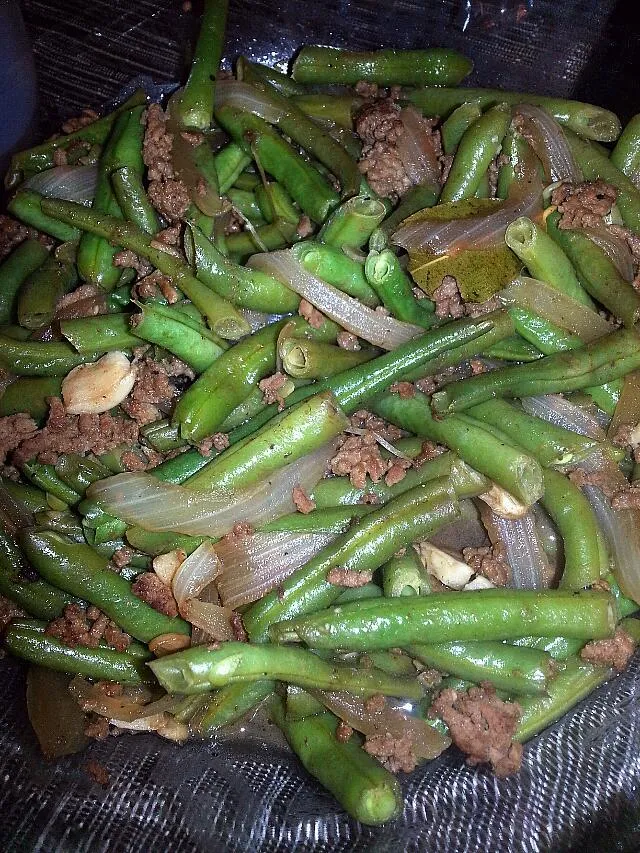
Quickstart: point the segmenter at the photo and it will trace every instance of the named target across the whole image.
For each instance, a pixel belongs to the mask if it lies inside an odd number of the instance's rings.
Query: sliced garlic
[[[438,548],[426,540],[417,544],[416,548],[421,559],[430,574],[434,575],[441,583],[453,589],[462,589],[470,581],[474,574],[473,570],[464,562],[458,559],[447,552]]]
[[[95,362],[81,365],[73,369],[64,379],[62,385],[62,395],[66,410],[72,414],[97,414],[105,412],[121,403],[131,391],[135,382],[136,371],[123,352],[115,351],[106,354]]]
[[[153,560],[153,568],[155,572],[166,585],[171,586],[174,575],[180,566],[186,559],[186,554],[182,549],[178,549],[156,556]]]
[[[530,508],[523,504],[512,495],[494,483],[488,491],[479,495],[478,498],[488,505],[495,514],[503,518],[510,519],[518,519],[524,517]]]
[[[464,591],[475,590],[481,590],[495,588],[495,584],[494,584],[488,579],[481,575],[477,575],[474,579],[464,586]]]

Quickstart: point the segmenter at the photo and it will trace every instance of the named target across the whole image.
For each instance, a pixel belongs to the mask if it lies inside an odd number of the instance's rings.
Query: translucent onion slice
[[[601,441],[605,440],[606,436],[600,424],[593,415],[581,407],[567,400],[559,394],[546,395],[522,398],[521,403],[523,408],[527,413],[574,432]]]
[[[578,183],[583,180],[583,176],[564,134],[561,127],[555,119],[541,107],[530,104],[520,104],[515,107],[515,113],[523,118],[525,122],[524,134],[545,166],[553,181],[567,181]]]
[[[504,545],[507,560],[512,570],[509,586],[520,589],[537,589],[548,588],[552,583],[554,573],[549,563],[539,537],[533,512],[529,512],[519,519],[507,519],[492,513],[482,514],[491,540],[495,544],[499,541]]]
[[[215,98],[215,104],[216,110],[227,105],[259,116],[271,124],[277,124],[282,116],[282,110],[275,106],[269,98],[250,84],[234,79],[216,81]]]
[[[397,150],[407,174],[413,184],[428,185],[438,187],[440,179],[440,166],[436,152],[423,117],[414,108],[408,107],[400,111],[400,117],[404,131],[397,140]]]
[[[335,538],[334,533],[297,533],[275,532],[271,533],[256,533],[249,536],[225,538],[216,544],[215,548],[222,567],[222,573],[217,579],[216,584],[223,604],[233,609],[257,600],[274,588]]]
[[[228,533],[236,523],[245,522],[258,526],[295,510],[291,492],[298,485],[308,494],[322,477],[336,448],[336,442],[332,441],[292,463],[250,489],[234,492],[212,490],[204,493],[176,485],[163,482],[146,473],[127,473],[104,479],[93,485],[87,493],[93,499],[98,500],[105,510],[130,524],[138,525],[148,530],[177,532],[218,537]]]
[[[78,166],[57,166],[36,174],[27,180],[24,185],[27,188],[35,191],[46,197],[62,199],[87,205],[91,204],[95,195],[98,169],[96,165],[82,165]]]
[[[424,332],[423,328],[396,319],[365,306],[357,300],[311,274],[304,269],[295,256],[295,250],[285,250],[253,255],[247,262],[247,266],[268,273],[312,304],[320,311],[345,329],[375,345],[387,350],[392,350]]]
[[[505,288],[497,294],[502,304],[506,306],[514,306],[532,311],[550,322],[565,329],[588,343],[611,332],[611,328],[605,319],[597,313],[542,281],[532,278],[522,276],[516,278]]]
[[[612,233],[605,225],[599,228],[593,227],[586,227],[582,228],[583,233],[603,251],[619,272],[622,278],[629,282],[634,280],[634,271],[633,256],[626,240],[619,234]]]

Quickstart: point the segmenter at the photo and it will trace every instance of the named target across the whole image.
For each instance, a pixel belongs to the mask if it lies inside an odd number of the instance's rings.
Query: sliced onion
[[[541,107],[530,104],[520,104],[515,107],[515,113],[523,117],[526,123],[525,134],[527,139],[547,169],[552,181],[569,181],[576,184],[583,180],[583,176],[564,134],[561,127],[555,119]]]
[[[450,739],[419,718],[411,716],[393,708],[385,701],[384,708],[369,710],[366,702],[346,692],[311,690],[313,695],[348,725],[367,736],[387,735],[399,739],[409,736],[416,758],[431,760],[441,754],[450,745]]]
[[[440,166],[431,135],[428,131],[423,116],[412,107],[408,107],[401,110],[399,114],[404,131],[397,140],[396,147],[406,173],[413,184],[430,185],[438,187],[440,180]]]
[[[410,251],[419,250],[427,250],[437,256],[445,254],[453,255],[465,249],[486,248],[503,244],[506,228],[515,219],[521,216],[536,217],[542,212],[542,187],[538,178],[525,183],[517,184],[515,193],[504,202],[496,202],[494,211],[459,219],[445,220],[426,220],[401,227],[392,235],[393,242]]]
[[[268,314],[247,309],[239,309],[239,312],[247,322],[251,328],[251,331],[254,332],[281,319],[286,315],[272,314]]]
[[[592,414],[558,394],[552,394],[543,396],[525,397],[521,399],[522,407],[527,413],[574,432],[601,441],[605,440],[605,434],[600,424]]]
[[[588,343],[610,333],[612,328],[601,315],[547,284],[537,279],[522,276],[516,278],[505,288],[497,294],[502,304],[508,306],[515,306],[529,310],[576,335]]]
[[[88,205],[92,203],[95,194],[98,170],[96,165],[82,165],[78,166],[58,166],[36,174],[27,180],[24,185],[27,188],[35,191],[46,197],[62,199]]]
[[[490,537],[495,546],[500,541],[504,546],[507,560],[512,570],[509,586],[520,589],[537,589],[548,588],[553,580],[553,571],[548,561],[537,531],[534,514],[530,512],[518,519],[505,519],[493,513],[482,514]]]
[[[232,640],[237,638],[230,622],[234,615],[232,609],[221,605],[197,599],[189,599],[183,606],[181,614],[190,624],[199,629],[211,639],[215,641],[223,641]]]
[[[222,565],[222,575],[215,581],[223,603],[232,609],[257,600],[274,588],[335,538],[334,533],[298,533],[276,532],[272,533],[258,533],[241,537],[227,537],[216,544],[216,551]]]
[[[633,256],[626,240],[621,236],[610,231],[605,225],[601,227],[585,227],[581,229],[584,234],[603,251],[619,272],[622,278],[631,283],[634,278],[634,271]]]
[[[295,486],[299,486],[308,494],[322,477],[336,449],[336,441],[332,441],[287,466],[252,488],[238,492],[214,490],[204,493],[161,481],[147,473],[124,473],[97,482],[86,493],[93,499],[98,500],[106,510],[130,524],[138,525],[148,530],[177,532],[218,537],[228,533],[237,522],[245,522],[256,525],[263,524],[296,509],[291,495]]]
[[[282,110],[274,105],[269,97],[250,84],[234,79],[216,80],[215,97],[215,104],[216,110],[227,105],[259,116],[271,124],[277,124],[282,117]]]
[[[354,298],[307,272],[297,260],[294,250],[285,250],[253,255],[247,262],[247,266],[266,272],[297,293],[324,314],[348,331],[373,344],[387,350],[392,350],[424,332],[422,328],[408,323],[402,322],[367,307]]]
[[[204,542],[194,552],[181,563],[174,575],[171,583],[172,591],[179,608],[189,599],[196,598],[218,577],[222,570],[221,564],[213,544],[209,542]]]

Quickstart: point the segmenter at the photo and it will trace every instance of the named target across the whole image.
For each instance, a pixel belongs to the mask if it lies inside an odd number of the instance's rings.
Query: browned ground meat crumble
[[[430,461],[445,452],[446,452],[446,448],[431,441],[427,440],[422,442],[420,453],[413,459],[413,466],[418,468],[419,467],[426,462]]]
[[[13,619],[25,617],[28,614],[17,605],[9,599],[1,595],[0,596],[0,635],[2,633]]]
[[[344,721],[340,721],[336,728],[335,737],[339,742],[344,743],[348,741],[351,737],[353,735],[354,729],[348,725]]]
[[[398,394],[401,399],[409,399],[415,396],[416,391],[415,386],[410,382],[402,381],[392,384],[389,388],[389,392],[393,394]]]
[[[521,765],[522,745],[513,741],[521,711],[519,704],[503,701],[497,697],[492,686],[485,684],[479,687],[472,687],[466,692],[459,692],[450,688],[443,690],[436,698],[430,709],[432,716],[441,717],[446,724],[455,745],[465,753],[469,764],[490,763],[497,776],[506,776],[517,771]]]
[[[378,735],[370,735],[366,737],[363,747],[366,752],[375,757],[392,773],[402,772],[409,773],[413,771],[418,763],[415,753],[413,740],[409,734],[404,735],[400,738],[394,737],[388,733]]]
[[[9,215],[0,213],[0,261],[13,251],[14,247],[15,248],[27,238],[36,239],[47,247],[51,247],[54,241],[49,237],[32,228],[26,226]]]
[[[133,550],[124,546],[115,550],[111,558],[111,561],[117,569],[121,569],[129,564],[133,556]]]
[[[261,380],[258,384],[259,390],[262,391],[265,404],[269,405],[277,402],[280,412],[284,409],[285,402],[284,398],[280,392],[287,383],[287,376],[280,372],[274,374]]]
[[[132,293],[133,298],[142,299],[155,299],[159,295],[163,296],[169,304],[175,304],[179,298],[178,292],[168,277],[158,270],[155,270],[137,281],[133,288]]]
[[[108,719],[100,715],[91,712],[87,714],[84,729],[84,734],[88,737],[98,740],[104,740],[110,735],[110,728]]]
[[[17,414],[6,416],[0,418],[0,463],[4,463],[8,455],[19,447],[21,443],[33,437],[37,433],[38,429],[37,425],[28,413],[17,413]]]
[[[44,631],[47,635],[55,637],[69,647],[84,646],[91,648],[97,647],[102,641],[118,651],[127,650],[132,638],[122,630],[95,606],[90,605],[86,609],[76,604],[70,604],[65,607],[62,616],[50,622]]]
[[[374,482],[379,482],[384,475],[388,485],[398,482],[404,477],[407,468],[411,467],[411,461],[403,459],[382,459],[376,436],[371,430],[366,430],[363,435],[351,435],[345,438],[337,452],[330,462],[330,469],[333,474],[340,476],[349,475],[350,481],[354,487],[361,489],[365,488],[367,475]]]
[[[319,311],[305,299],[301,299],[298,312],[309,324],[312,328],[319,329],[323,325],[325,318],[323,314]]]
[[[113,265],[117,267],[134,269],[139,277],[143,277],[149,274],[153,268],[151,264],[145,259],[140,257],[131,250],[122,250],[116,253],[113,258]]]
[[[402,195],[412,184],[406,173],[396,145],[398,139],[404,131],[398,105],[390,99],[385,98],[366,103],[361,109],[356,117],[355,125],[356,131],[363,143],[362,155],[359,164],[359,169],[366,177],[373,190],[381,195],[396,198]]]
[[[361,346],[357,336],[352,333],[345,331],[340,331],[337,335],[336,339],[337,345],[343,349],[350,351],[357,351],[361,350]]]
[[[464,316],[464,304],[455,278],[449,274],[443,277],[442,282],[432,295],[433,300],[435,303],[435,315],[440,318],[449,317],[456,319]]]
[[[315,502],[307,496],[303,489],[299,486],[295,486],[292,492],[292,498],[297,510],[303,514],[307,514],[315,510],[316,506]]]
[[[77,131],[93,123],[99,118],[99,114],[94,110],[90,108],[84,108],[81,115],[69,118],[62,124],[61,129],[63,134],[69,134]]]
[[[73,291],[62,296],[56,305],[55,316],[56,320],[80,318],[105,314],[108,310],[103,289],[91,284],[84,284]]]
[[[511,568],[507,560],[504,547],[500,542],[495,545],[482,547],[467,547],[462,550],[464,560],[475,573],[483,576],[497,586],[504,586],[508,583],[511,576]]]
[[[597,227],[603,223],[603,218],[610,213],[611,209],[617,198],[617,191],[615,187],[599,179],[595,181],[576,184],[564,182],[552,192],[551,203],[556,206],[561,216],[559,223],[560,229],[567,229],[583,227]]]
[[[144,425],[159,419],[170,412],[178,394],[195,375],[191,369],[177,358],[172,357],[158,362],[142,354],[134,359],[137,370],[137,378],[131,393],[121,404],[122,409],[139,425]]]
[[[120,458],[122,464],[126,471],[137,472],[150,470],[158,465],[166,459],[171,458],[171,454],[161,454],[150,448],[141,446],[135,450],[127,451],[122,454]]]
[[[352,570],[339,567],[334,567],[328,573],[326,577],[327,582],[334,585],[350,588],[358,588],[364,586],[372,580],[372,573],[370,572]]]
[[[206,457],[210,456],[213,450],[215,450],[219,452],[229,447],[229,437],[224,433],[218,432],[203,440],[198,445],[198,451],[201,455]]]
[[[176,617],[178,613],[177,603],[169,586],[164,583],[156,573],[152,572],[144,572],[137,576],[132,585],[131,589],[134,595],[147,603],[156,610],[171,618]]]
[[[235,639],[240,642],[248,642],[248,636],[244,627],[241,615],[237,611],[232,611],[230,621],[231,626]]]
[[[110,782],[110,775],[107,769],[95,759],[90,759],[85,766],[86,771],[93,781],[102,787],[107,787]]]
[[[634,653],[636,645],[634,639],[620,626],[616,631],[613,638],[588,642],[580,652],[580,656],[583,660],[593,664],[607,666],[615,669],[620,672],[625,670]]]
[[[151,104],[146,112],[146,124],[143,148],[144,162],[148,169],[148,193],[149,199],[158,212],[166,219],[171,222],[181,219],[191,203],[186,185],[176,177],[172,162],[173,135],[166,130],[167,118],[159,104]]]

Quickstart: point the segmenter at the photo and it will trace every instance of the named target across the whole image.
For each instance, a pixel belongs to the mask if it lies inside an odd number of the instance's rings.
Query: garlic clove
[[[488,491],[478,495],[479,499],[488,505],[495,514],[503,518],[514,520],[519,519],[526,515],[530,508],[519,501],[511,494],[496,484],[493,484]]]
[[[120,404],[132,390],[136,377],[136,370],[123,352],[115,351],[106,354],[95,362],[84,364],[73,369],[62,382],[62,395],[66,410],[72,414],[97,414],[105,412]]]
[[[429,573],[433,575],[442,583],[450,588],[460,590],[470,581],[474,574],[473,570],[464,562],[445,551],[425,540],[417,544],[416,548],[423,564]]]

